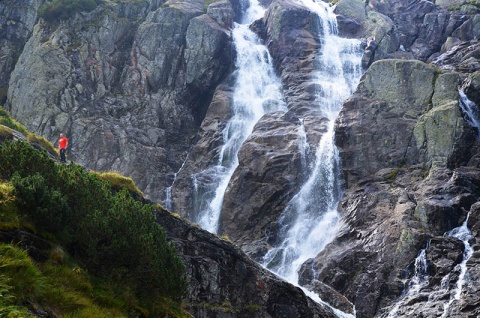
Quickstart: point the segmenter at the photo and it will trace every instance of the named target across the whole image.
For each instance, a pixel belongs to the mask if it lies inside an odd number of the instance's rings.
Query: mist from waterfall
[[[356,87],[362,73],[361,62],[362,52],[360,42],[354,39],[346,39],[338,37],[336,20],[332,7],[322,1],[304,0],[296,0],[318,16],[320,32],[323,36],[320,50],[317,57],[316,72],[313,79],[319,86],[315,102],[329,121],[328,130],[324,133],[316,150],[316,158],[311,171],[310,176],[301,189],[289,203],[283,212],[279,220],[281,230],[279,234],[281,243],[274,247],[264,256],[263,265],[292,283],[298,285],[298,271],[304,262],[314,257],[323,250],[326,245],[333,240],[337,232],[340,218],[337,208],[342,192],[339,174],[340,166],[338,151],[334,142],[334,122],[343,103]]]
[[[239,163],[237,155],[242,144],[253,131],[254,126],[263,115],[269,112],[286,109],[281,90],[281,84],[274,70],[272,60],[267,48],[261,43],[256,34],[249,29],[248,25],[263,16],[265,9],[261,7],[257,0],[250,0],[250,4],[244,16],[242,23],[235,23],[232,34],[237,54],[235,77],[236,83],[234,88],[232,116],[223,131],[223,145],[221,149],[217,165],[192,176],[195,189],[195,212],[198,217],[198,222],[201,227],[213,233],[217,231],[224,195],[231,177]]]

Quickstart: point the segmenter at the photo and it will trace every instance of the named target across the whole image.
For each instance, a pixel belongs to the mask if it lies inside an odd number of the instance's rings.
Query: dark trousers
[[[62,162],[66,162],[66,157],[65,152],[66,154],[66,149],[64,148],[62,149],[60,149],[60,161]]]

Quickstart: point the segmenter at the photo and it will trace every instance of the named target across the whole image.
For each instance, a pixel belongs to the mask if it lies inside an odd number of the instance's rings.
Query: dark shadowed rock
[[[19,56],[23,49],[23,47],[33,32],[34,26],[37,21],[37,16],[38,10],[43,2],[42,0],[3,0],[0,4],[0,68],[0,104],[4,105],[7,95],[8,85],[11,73],[16,65]]]
[[[195,227],[165,211],[157,211],[157,222],[162,225],[186,264],[186,273],[189,286],[189,293],[184,300],[188,311],[196,317],[238,317],[251,318],[255,317],[288,318],[295,317],[328,318],[337,316],[330,309],[315,302],[306,296],[301,289],[283,281],[250,259],[238,248],[229,242],[201,229]]]

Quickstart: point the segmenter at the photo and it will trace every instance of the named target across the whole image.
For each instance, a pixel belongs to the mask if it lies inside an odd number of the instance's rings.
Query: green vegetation
[[[447,9],[450,11],[458,11],[463,9],[465,5],[469,5],[473,6],[477,8],[480,8],[480,1],[476,0],[472,0],[469,2],[464,3],[466,4],[461,5],[453,6]]]
[[[138,189],[133,180],[133,179],[124,176],[117,172],[106,172],[100,173],[91,171],[91,172],[96,174],[99,179],[104,180],[109,182],[114,189],[118,189],[125,188],[132,193],[135,193],[139,195],[144,196],[143,195],[142,191]]]
[[[9,113],[1,106],[0,107],[0,125],[3,125],[20,132],[27,136],[28,133],[28,129],[27,131],[26,127],[19,123],[11,117]]]
[[[102,1],[98,0],[54,0],[45,2],[40,8],[39,11],[39,16],[45,20],[49,22],[53,22],[61,20],[66,20],[72,17],[79,12],[89,12],[94,10],[98,5]]]
[[[97,174],[88,172],[78,165],[58,165],[44,152],[36,150],[27,142],[5,142],[0,151],[0,230],[23,229],[49,239],[58,247],[51,249],[49,261],[34,263],[21,248],[3,244],[0,255],[12,255],[10,265],[0,264],[2,271],[9,274],[0,278],[0,291],[4,305],[22,312],[22,304],[29,304],[59,313],[66,317],[105,317],[152,316],[185,317],[185,313],[180,307],[180,302],[186,292],[186,279],[184,275],[184,265],[176,254],[172,243],[167,241],[165,231],[154,221],[154,206],[136,201],[124,187],[112,190],[111,182],[100,179]],[[14,263],[23,265],[22,269],[3,270]],[[8,262],[7,258],[2,258],[2,262]]]
[[[1,125],[0,126],[0,142],[7,140],[13,140],[13,131],[11,128]]]
[[[52,143],[42,136],[38,136],[30,132],[27,136],[27,141],[38,145],[44,149],[53,156],[57,157],[59,154],[58,150],[52,145]]]

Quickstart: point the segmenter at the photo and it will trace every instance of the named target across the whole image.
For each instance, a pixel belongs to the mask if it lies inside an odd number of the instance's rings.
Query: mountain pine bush
[[[127,190],[112,191],[109,182],[101,180],[94,174],[75,164],[65,165],[57,165],[45,153],[36,150],[26,142],[7,142],[0,149],[0,179],[11,182],[21,211],[38,227],[53,233],[58,241],[69,249],[70,253],[92,273],[106,277],[119,277],[134,284],[138,294],[155,295],[171,299],[178,302],[182,299],[186,291],[186,280],[184,276],[184,266],[180,258],[176,255],[173,244],[167,240],[164,230],[154,221],[153,206],[135,200]]]

